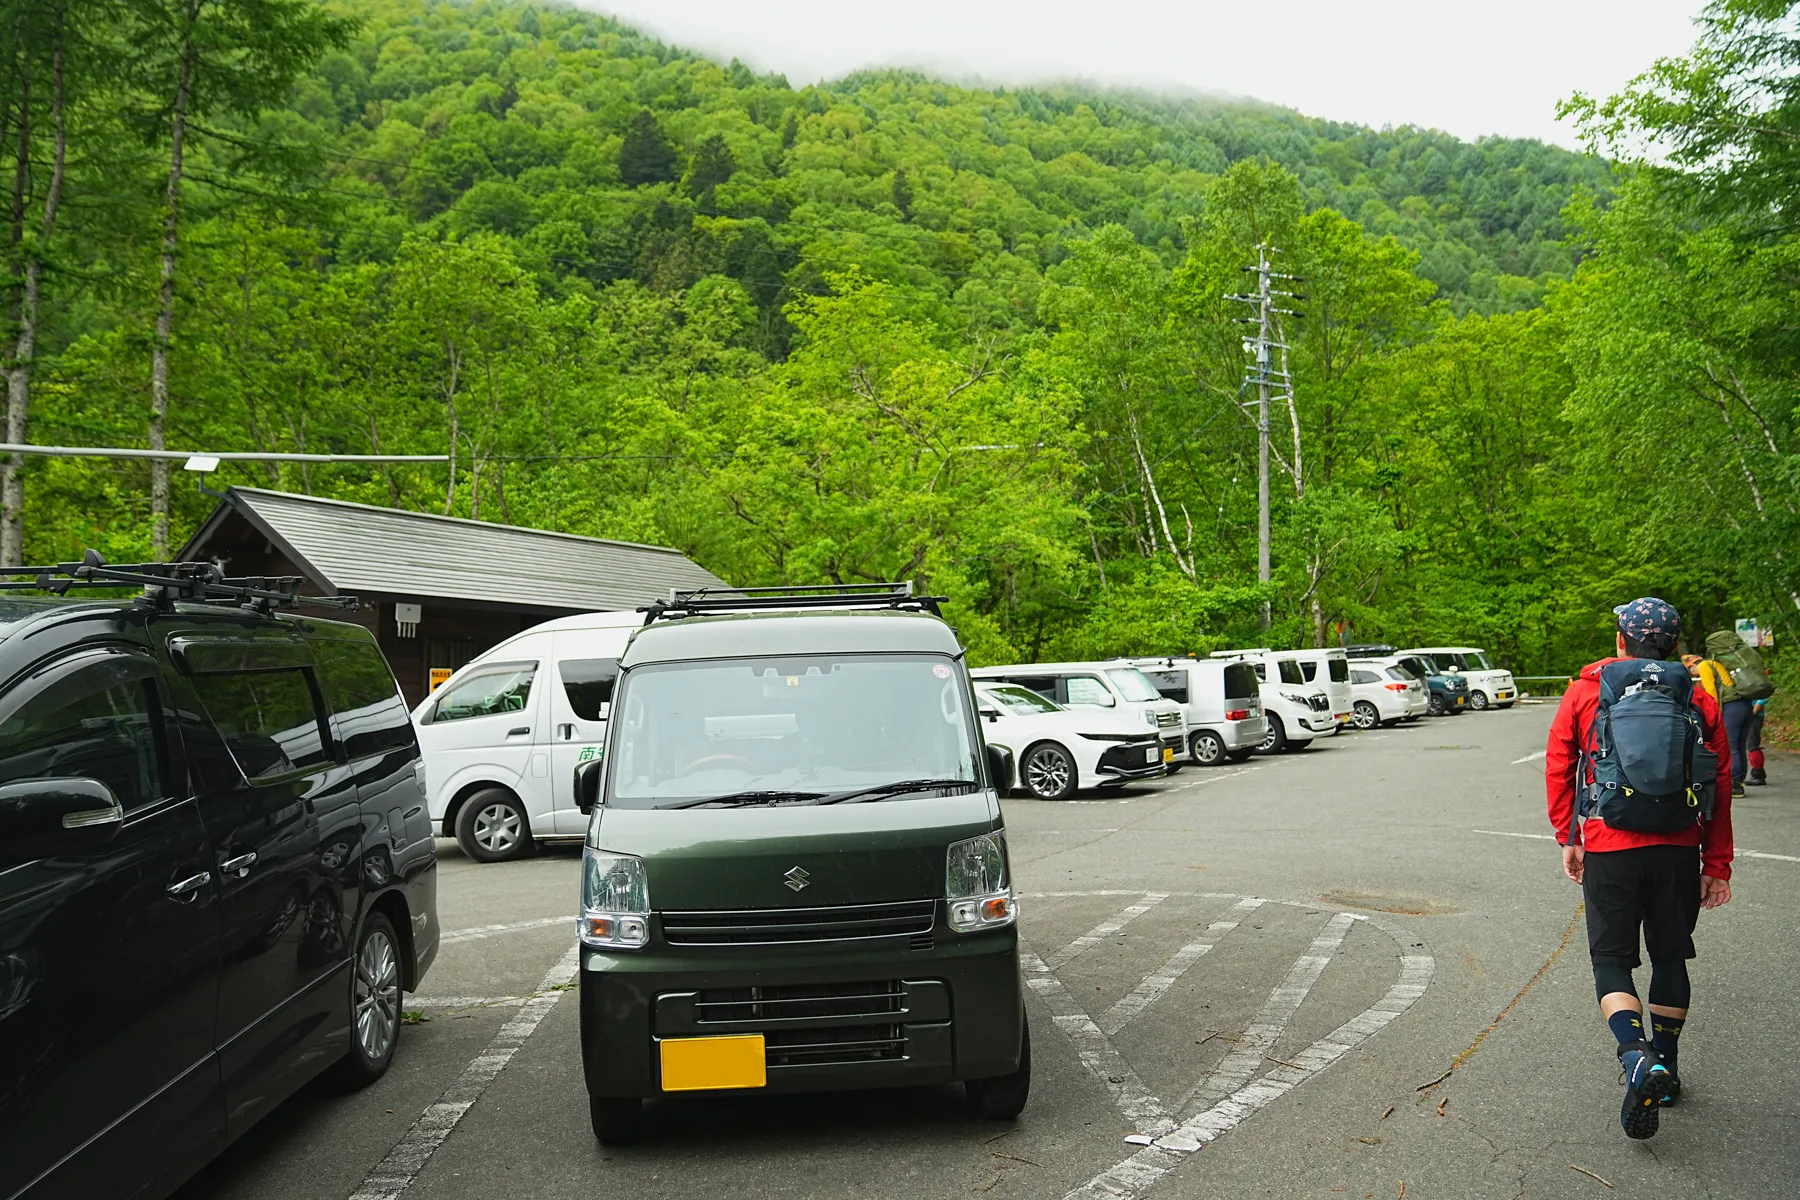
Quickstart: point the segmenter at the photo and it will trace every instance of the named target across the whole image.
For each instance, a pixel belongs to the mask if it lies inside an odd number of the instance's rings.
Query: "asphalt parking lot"
[[[1006,807],[1026,955],[1035,1070],[1031,1103],[1017,1123],[982,1123],[964,1113],[958,1088],[844,1095],[687,1100],[656,1105],[650,1142],[602,1149],[589,1133],[573,1003],[566,1002],[578,854],[561,848],[518,863],[478,867],[442,841],[440,908],[446,940],[387,1079],[359,1095],[300,1094],[182,1191],[183,1200],[457,1200],[486,1196],[1059,1197],[1792,1197],[1800,1192],[1800,1093],[1791,1082],[1800,964],[1800,754],[1770,753],[1771,784],[1738,801],[1734,902],[1702,917],[1681,1065],[1686,1094],[1651,1143],[1630,1143],[1617,1128],[1619,1088],[1609,1035],[1595,1013],[1575,888],[1562,878],[1543,814],[1541,756],[1550,705],[1531,705],[1331,738],[1308,750],[1053,804],[1015,798]]]

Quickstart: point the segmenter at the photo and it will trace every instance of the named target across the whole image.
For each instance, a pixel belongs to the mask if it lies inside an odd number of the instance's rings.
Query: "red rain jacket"
[[[1581,822],[1581,840],[1589,852],[1604,852],[1661,844],[1702,846],[1703,875],[1729,881],[1734,850],[1731,816],[1732,787],[1728,741],[1718,705],[1703,689],[1696,686],[1691,700],[1698,711],[1708,747],[1718,756],[1714,811],[1711,820],[1667,835],[1618,830],[1593,817]],[[1565,693],[1550,729],[1546,757],[1547,808],[1558,844],[1568,844],[1577,791],[1580,750],[1591,746],[1591,726],[1599,699],[1599,670],[1618,658],[1607,658],[1586,666]],[[1591,770],[1580,779],[1583,784],[1591,781]]]

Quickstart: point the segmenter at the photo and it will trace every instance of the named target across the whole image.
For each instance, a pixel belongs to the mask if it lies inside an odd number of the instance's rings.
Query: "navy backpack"
[[[1694,685],[1681,663],[1635,658],[1611,662],[1599,671],[1600,697],[1591,728],[1591,746],[1585,753],[1593,778],[1584,791],[1576,818],[1597,817],[1612,828],[1643,833],[1674,833],[1711,817],[1719,758],[1707,747],[1698,712],[1691,701]]]

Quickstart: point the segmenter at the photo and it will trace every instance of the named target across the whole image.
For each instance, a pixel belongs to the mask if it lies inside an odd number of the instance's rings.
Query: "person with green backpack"
[[[1708,635],[1706,639],[1707,654],[1724,668],[1730,679],[1722,681],[1718,697],[1730,745],[1733,795],[1742,796],[1748,772],[1748,745],[1751,721],[1755,715],[1755,702],[1773,695],[1774,688],[1760,655],[1733,631],[1721,630]]]

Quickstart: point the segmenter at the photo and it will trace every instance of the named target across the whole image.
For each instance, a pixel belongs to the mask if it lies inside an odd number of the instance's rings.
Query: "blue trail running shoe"
[[[1627,1136],[1636,1140],[1650,1139],[1658,1131],[1661,1106],[1675,1094],[1678,1087],[1673,1074],[1668,1071],[1648,1042],[1638,1042],[1619,1048],[1619,1058],[1624,1074],[1625,1092],[1620,1115],[1620,1123]]]

